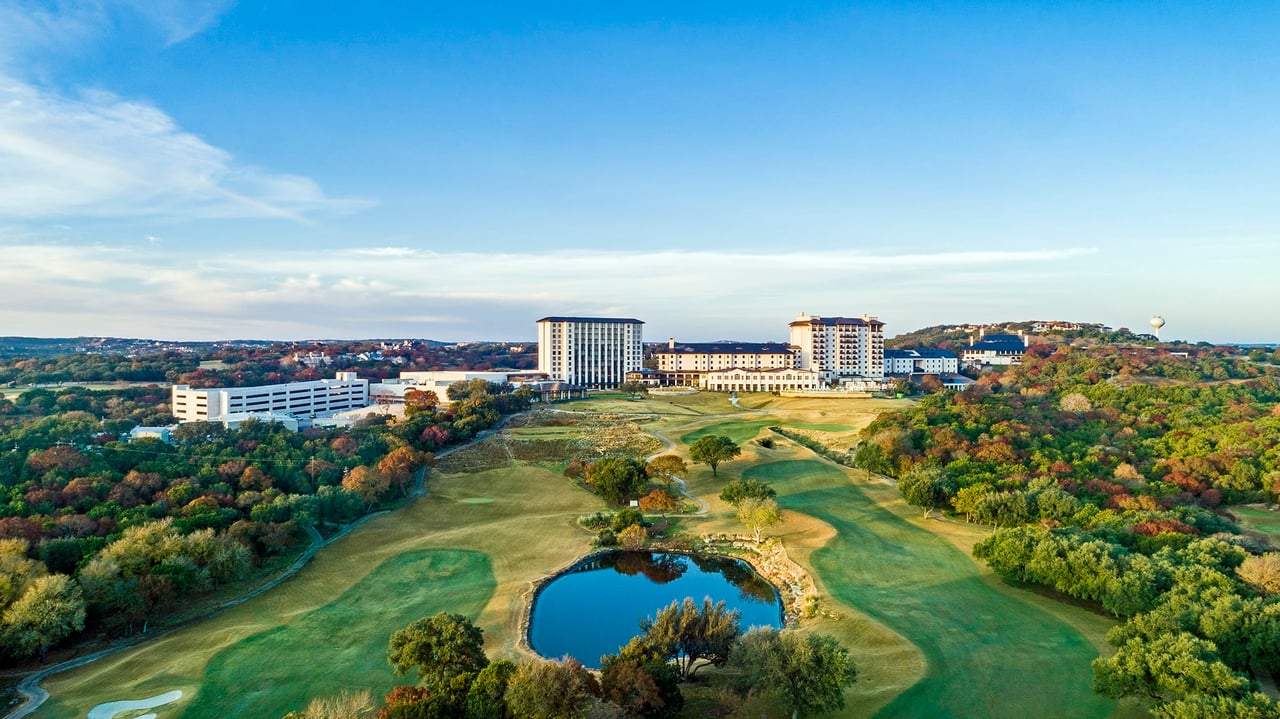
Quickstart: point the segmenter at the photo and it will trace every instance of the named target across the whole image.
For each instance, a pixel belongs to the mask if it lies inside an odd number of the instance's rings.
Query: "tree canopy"
[[[713,471],[713,476],[717,475],[718,464],[731,460],[741,454],[741,448],[728,437],[717,435],[706,435],[695,440],[689,447],[689,455],[693,462],[709,465]]]
[[[420,619],[391,635],[388,648],[388,660],[398,676],[413,670],[417,672],[423,684],[429,687],[441,687],[457,676],[480,673],[489,663],[483,649],[483,631],[477,627],[465,616],[442,611],[431,617]]]
[[[735,687],[749,695],[762,695],[774,697],[782,703],[794,718],[822,712],[841,710],[845,707],[844,689],[856,680],[857,670],[847,651],[832,638],[825,635],[757,627],[742,635],[726,670],[732,674]]]

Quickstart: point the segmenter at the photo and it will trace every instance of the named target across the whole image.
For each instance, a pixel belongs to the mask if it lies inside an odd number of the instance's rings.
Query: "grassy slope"
[[[968,557],[968,549],[986,530],[968,525],[923,520],[884,482],[867,482],[863,474],[812,459],[812,454],[784,440],[771,450],[745,444],[746,457],[722,466],[718,481],[704,468],[696,468],[689,486],[712,498],[713,522],[733,530],[729,510],[714,498],[719,486],[738,475],[769,480],[779,491],[781,504],[788,510],[786,524],[776,531],[797,559],[811,570],[826,596],[823,606],[844,615],[840,620],[820,619],[811,626],[835,635],[854,652],[862,675],[848,695],[848,716],[976,716],[1077,716],[1140,715],[1135,706],[1117,704],[1092,694],[1089,661],[1106,649],[1104,634],[1115,622],[1090,611],[1005,585]],[[849,400],[763,400],[746,397],[743,405],[767,407],[773,413],[765,423],[796,427],[838,421],[860,426],[880,411],[902,403]]]
[[[372,601],[366,591],[374,585],[420,582],[423,571],[442,571],[458,552],[423,555],[421,551],[432,548],[467,550],[489,556],[489,572],[479,572],[465,561],[443,587],[429,588],[415,600],[426,614],[445,609],[478,615],[491,656],[517,654],[521,611],[532,581],[551,569],[570,562],[586,549],[586,535],[574,525],[574,516],[600,508],[599,502],[558,476],[536,468],[508,468],[471,475],[432,478],[430,495],[399,511],[376,518],[319,553],[307,567],[278,588],[225,613],[81,668],[60,674],[44,683],[53,698],[35,715],[41,717],[80,717],[100,702],[146,697],[176,688],[187,692],[178,709],[186,709],[203,681],[233,685],[252,674],[244,667],[269,665],[282,638],[315,647],[331,641],[331,621],[340,618],[344,625],[369,627],[366,640],[374,656],[361,658],[369,667],[385,661],[385,642],[390,633],[406,624],[396,605],[404,600]],[[338,694],[343,688],[368,686],[362,674],[346,684],[309,681],[315,672],[311,657],[291,652],[303,693],[297,699]],[[209,713],[193,707],[190,716],[235,716],[224,711]],[[473,505],[464,500],[493,496],[494,502]],[[177,711],[158,710],[160,716],[177,716]],[[335,657],[345,652],[337,645]]]
[[[1233,506],[1225,508],[1236,516],[1242,528],[1267,538],[1273,546],[1280,546],[1280,510],[1274,511],[1257,506]]]

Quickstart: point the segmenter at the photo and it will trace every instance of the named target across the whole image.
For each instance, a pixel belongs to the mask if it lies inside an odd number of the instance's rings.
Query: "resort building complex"
[[[615,387],[626,379],[627,372],[641,369],[643,357],[642,335],[643,321],[625,318],[574,317],[546,317],[537,321],[538,329],[538,369],[554,380],[594,389]]]
[[[193,389],[186,385],[174,385],[172,389],[172,414],[182,422],[199,421],[213,421],[231,423],[250,417],[270,419],[273,414],[311,417],[369,406],[369,380],[358,378],[355,372],[338,372],[333,380],[328,379],[251,387]]]

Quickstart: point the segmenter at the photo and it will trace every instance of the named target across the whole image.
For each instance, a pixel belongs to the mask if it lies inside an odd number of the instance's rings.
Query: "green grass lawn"
[[[976,563],[948,541],[890,512],[849,482],[843,470],[815,459],[762,465],[747,469],[742,475],[770,481],[778,491],[781,506],[823,520],[837,532],[825,546],[812,553],[812,563],[825,587],[837,600],[864,612],[905,637],[923,652],[928,665],[924,679],[897,696],[876,716],[964,717],[1037,716],[1108,717],[1116,710],[1116,703],[1091,692],[1090,661],[1098,655],[1095,645],[1073,626],[1044,611],[983,579]]]
[[[1264,535],[1268,538],[1273,547],[1280,546],[1280,510],[1272,511],[1261,507],[1233,506],[1226,509],[1236,517],[1241,528],[1253,533]]]
[[[681,436],[680,441],[688,445],[703,436],[714,435],[727,436],[736,443],[743,444],[754,438],[762,428],[772,426],[836,433],[849,432],[854,427],[844,424],[826,424],[805,422],[776,417],[767,417],[758,419],[722,422],[697,429]]]
[[[416,683],[417,676],[396,677],[386,659],[387,641],[391,633],[422,617],[446,610],[476,619],[495,589],[495,581],[486,554],[447,550],[430,550],[403,554],[390,559],[328,605],[301,615],[286,625],[255,635],[220,652],[209,664],[197,696],[181,717],[195,719],[231,717],[277,717],[305,706],[312,697],[332,695],[344,689],[357,690],[368,688],[379,698],[397,684]]]

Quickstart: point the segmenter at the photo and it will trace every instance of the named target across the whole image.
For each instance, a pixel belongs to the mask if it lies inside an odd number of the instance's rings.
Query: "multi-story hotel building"
[[[553,379],[589,388],[611,388],[623,382],[628,371],[640,369],[642,364],[642,321],[627,318],[567,317],[546,317],[537,321],[539,342],[538,369]]]
[[[252,387],[191,389],[188,385],[174,385],[172,389],[172,414],[182,422],[197,421],[214,421],[225,422],[230,418],[254,414],[265,415],[275,413],[296,416],[313,416],[369,406],[369,381],[357,377],[356,372],[337,372],[335,379],[329,379]]]
[[[721,369],[739,368],[750,369],[770,369],[795,367],[797,353],[789,346],[782,343],[755,343],[733,342],[703,343],[677,343],[670,338],[667,347],[653,352],[658,364],[657,370],[668,372],[703,372]]]
[[[865,316],[858,318],[811,316],[802,314],[790,324],[791,345],[797,350],[797,367],[817,371],[824,382],[836,382],[846,379],[863,379],[882,380],[885,374],[883,323],[873,317]]]

